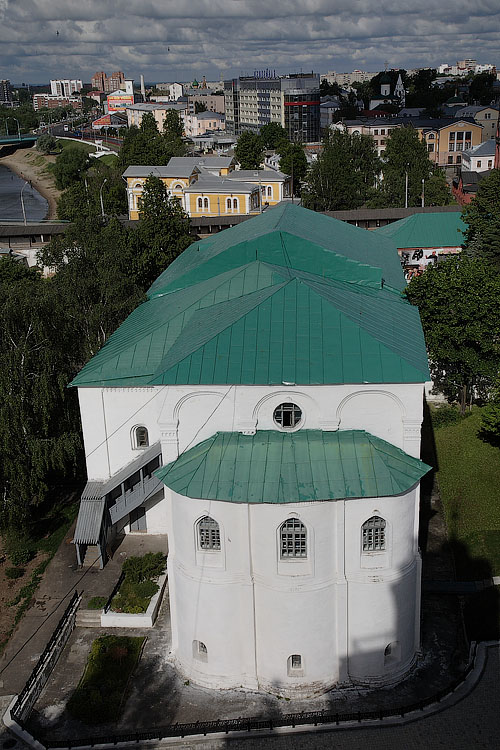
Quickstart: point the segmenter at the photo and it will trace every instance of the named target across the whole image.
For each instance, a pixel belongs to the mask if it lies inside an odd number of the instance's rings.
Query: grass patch
[[[107,601],[106,597],[94,596],[88,601],[87,605],[87,609],[94,610],[98,610],[103,609]]]
[[[88,724],[104,723],[118,720],[123,708],[129,679],[138,661],[145,639],[144,637],[128,637],[107,635],[94,640],[84,674],[75,692],[67,703],[67,710],[72,716]]]
[[[481,409],[476,407],[468,418],[436,430],[435,437],[439,467],[438,480],[449,534],[456,551],[457,574],[464,579],[474,579],[482,570],[481,578],[500,574],[500,448],[492,446],[479,438],[478,433],[480,429]]]
[[[102,162],[108,166],[112,167],[115,166],[118,160],[118,157],[113,154],[107,154],[106,156],[100,157],[98,161]]]
[[[82,149],[89,153],[95,152],[96,148],[95,146],[84,143],[76,139],[67,140],[65,139],[57,139],[57,147],[62,151],[69,148],[77,148]]]

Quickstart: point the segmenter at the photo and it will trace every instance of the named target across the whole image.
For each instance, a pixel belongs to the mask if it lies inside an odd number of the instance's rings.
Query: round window
[[[302,411],[295,403],[281,403],[275,410],[273,415],[275,423],[284,428],[294,428],[301,422],[302,416]]]

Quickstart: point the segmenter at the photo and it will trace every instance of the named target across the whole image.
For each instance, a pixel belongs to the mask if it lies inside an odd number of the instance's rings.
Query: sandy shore
[[[19,148],[2,157],[0,151],[0,163],[10,169],[22,178],[31,182],[33,186],[48,202],[48,210],[47,219],[53,219],[57,218],[57,200],[62,192],[56,188],[54,178],[50,174],[45,172],[47,164],[55,162],[55,156],[42,155],[33,148]]]

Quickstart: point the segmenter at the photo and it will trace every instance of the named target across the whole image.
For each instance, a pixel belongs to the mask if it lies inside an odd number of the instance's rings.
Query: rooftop
[[[241,503],[259,504],[268,503],[276,504],[323,501],[343,498],[378,497],[398,495],[407,492],[432,468],[393,445],[362,430],[328,431],[303,429],[292,433],[273,431],[257,431],[253,436],[235,432],[219,432],[180,455],[178,459],[155,472],[157,477],[168,487],[186,497]]]
[[[467,229],[459,212],[441,212],[439,213],[424,213],[414,214],[373,231],[378,234],[393,240],[399,249],[445,247],[460,247],[464,241],[463,232]]]
[[[401,296],[405,283],[395,244],[389,239],[291,204],[282,204],[225,231],[192,244],[161,274],[148,291],[148,300],[138,306],[71,383],[80,386],[129,386],[179,384],[310,384],[422,382],[429,378],[426,352],[418,311]]]

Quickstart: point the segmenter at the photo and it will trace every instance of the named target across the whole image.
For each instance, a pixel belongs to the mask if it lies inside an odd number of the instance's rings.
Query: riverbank
[[[48,208],[47,219],[57,219],[57,201],[61,193],[56,187],[54,177],[47,169],[48,163],[55,163],[55,156],[41,154],[33,148],[18,148],[9,152],[5,146],[0,152],[0,164],[6,167],[23,179],[28,181],[47,200]]]

